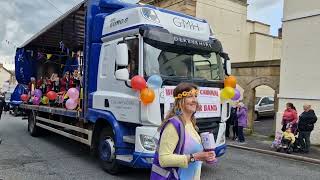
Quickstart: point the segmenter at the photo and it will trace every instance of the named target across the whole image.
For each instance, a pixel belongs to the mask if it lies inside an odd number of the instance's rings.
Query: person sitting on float
[[[50,79],[52,89],[51,90],[57,93],[60,92],[60,78],[59,78],[57,73],[53,73]]]

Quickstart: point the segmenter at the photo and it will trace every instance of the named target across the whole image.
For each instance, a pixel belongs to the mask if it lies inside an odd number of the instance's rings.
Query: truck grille
[[[219,130],[219,124],[221,120],[221,118],[219,117],[215,117],[211,118],[197,118],[197,125],[199,129],[199,134],[203,132],[209,132],[214,134],[215,139],[216,141]],[[160,105],[161,109],[161,119],[164,119],[164,104],[162,104]]]

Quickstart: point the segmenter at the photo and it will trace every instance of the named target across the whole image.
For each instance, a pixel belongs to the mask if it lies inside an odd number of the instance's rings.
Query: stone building
[[[319,119],[311,136],[311,142],[315,144],[320,144],[320,83],[320,73],[319,69],[320,65],[319,55],[320,29],[320,0],[309,0],[308,3],[300,0],[285,0],[284,5],[283,30],[282,34],[283,38],[283,45],[280,76],[280,91],[278,96],[279,100],[279,106],[277,114],[277,130],[281,129],[280,124],[285,106],[286,102],[292,102],[296,107],[299,114],[303,111],[302,107],[304,103],[311,104]]]
[[[6,87],[12,85],[15,85],[17,83],[15,78],[15,74],[14,72],[9,70],[4,67],[3,68],[3,64],[0,64],[0,92],[1,92],[9,88],[10,87]],[[6,86],[4,89],[3,88],[3,86]]]

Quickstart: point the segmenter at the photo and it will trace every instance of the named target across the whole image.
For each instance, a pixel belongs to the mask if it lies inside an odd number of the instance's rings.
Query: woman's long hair
[[[296,109],[294,105],[292,104],[294,103],[290,103],[290,102],[286,104],[287,106],[296,111]]]
[[[185,101],[185,97],[176,99],[173,106],[169,111],[162,122],[162,123],[159,128],[160,131],[166,123],[169,119],[175,116],[177,116],[179,119],[184,125],[186,124],[186,120],[182,117],[182,108],[184,105]],[[176,97],[180,94],[185,91],[187,92],[192,90],[193,89],[197,90],[198,88],[195,84],[189,83],[181,83],[174,89],[173,94],[173,96]],[[191,121],[195,129],[198,130],[198,128],[196,125],[196,119],[194,115],[196,113],[194,113],[191,118]]]

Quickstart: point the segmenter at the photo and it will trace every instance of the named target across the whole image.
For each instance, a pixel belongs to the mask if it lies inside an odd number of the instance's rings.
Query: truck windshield
[[[181,52],[177,52],[173,49],[169,51],[162,50],[152,46],[144,42],[144,67],[145,75],[148,76],[155,74],[160,74],[161,76],[180,77],[191,79],[197,78],[201,79],[212,80],[222,80],[222,66],[220,58],[217,54],[213,52],[204,55],[202,54],[197,54],[196,52],[190,53]]]

